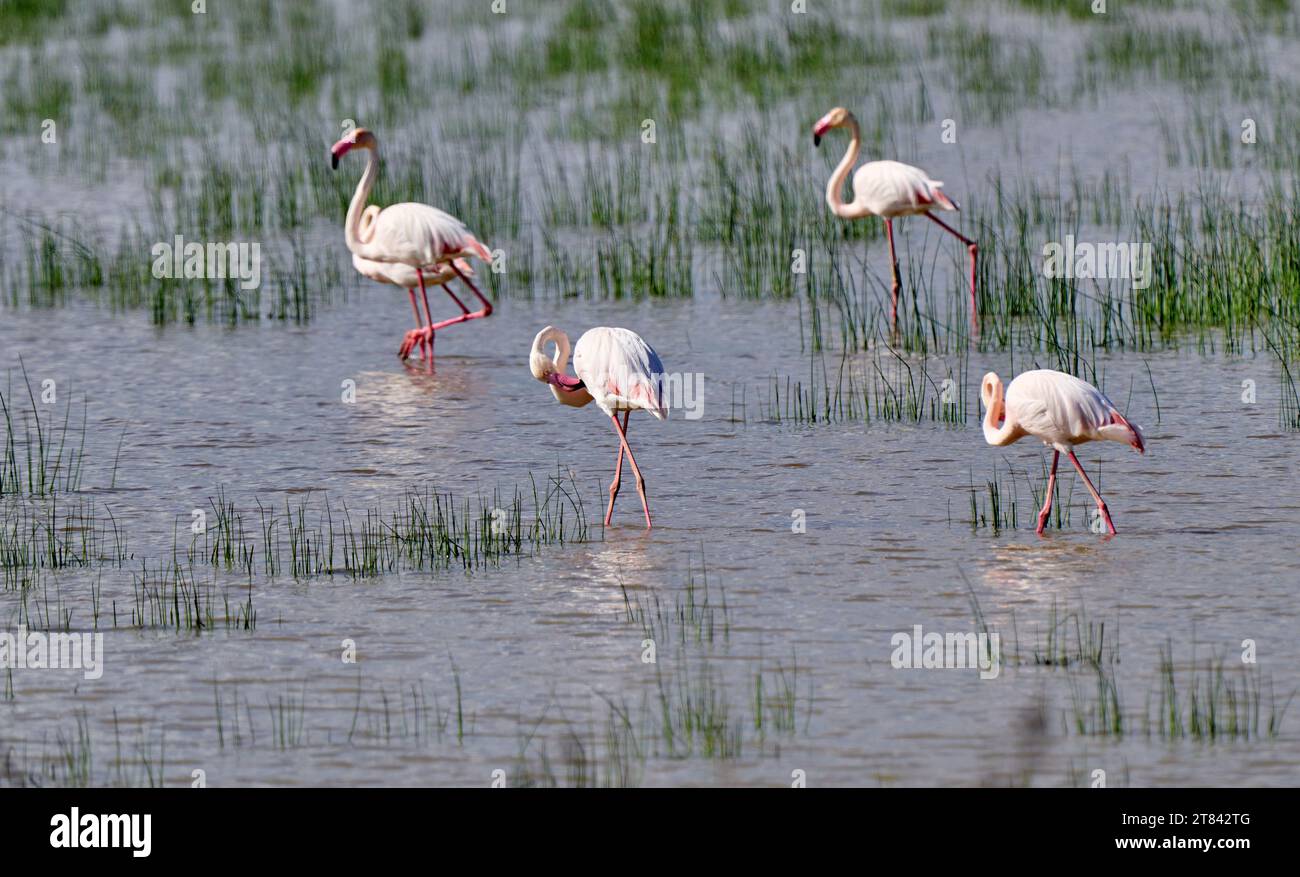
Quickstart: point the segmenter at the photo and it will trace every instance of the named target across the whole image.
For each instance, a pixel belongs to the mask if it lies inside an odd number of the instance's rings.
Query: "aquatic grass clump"
[[[1226,81],[1240,97],[1249,95],[1254,85],[1269,78],[1252,40],[1240,39],[1224,39],[1195,25],[1129,21],[1124,27],[1098,27],[1089,29],[1089,40],[1084,50],[1082,83],[1095,83],[1098,76],[1111,78],[1128,77],[1138,74],[1174,82],[1186,88],[1200,89]],[[1232,70],[1233,74],[1225,80],[1215,74],[1224,70]]]
[[[72,422],[72,401],[66,394],[62,422],[57,420],[57,408],[51,405],[53,417],[43,416],[24,364],[22,371],[25,392],[15,393],[11,379],[7,392],[0,392],[0,415],[3,419],[3,453],[0,457],[0,496],[49,496],[57,492],[71,492],[79,489],[83,470],[87,415],[84,402],[80,427]],[[49,388],[42,386],[42,399]]]
[[[926,40],[929,50],[950,59],[951,65],[942,72],[967,117],[998,122],[1030,103],[1049,103],[1053,98],[1048,62],[1036,41],[1018,34],[1002,31],[995,33],[986,26],[973,26],[968,22],[946,22],[929,26]]]
[[[969,485],[969,523],[973,530],[990,527],[995,535],[1001,531],[1018,529],[1023,521],[1026,526],[1034,529],[1037,525],[1037,516],[1046,499],[1045,493],[1049,478],[1047,457],[1041,458],[1041,472],[1036,478],[1027,470],[1019,471],[1008,462],[1004,478],[995,467],[992,477],[986,480],[982,486],[977,486],[972,473]],[[1062,489],[1064,479],[1058,477],[1053,488],[1052,508],[1045,525],[1047,529],[1063,530],[1071,526],[1073,514],[1074,481],[1070,482],[1068,489]],[[1019,495],[1018,483],[1022,476],[1028,487],[1029,496],[1026,502]],[[1086,523],[1091,521],[1085,514],[1084,519]]]
[[[792,654],[789,666],[779,661],[767,673],[761,668],[754,674],[754,695],[752,708],[754,728],[759,735],[760,741],[764,740],[769,732],[780,737],[793,737],[798,729],[800,690],[800,669],[796,655]],[[805,732],[811,717],[812,692],[808,696],[808,708],[805,719]]]
[[[668,678],[657,668],[656,676],[657,694],[660,719],[659,740],[669,758],[687,758],[694,755],[715,759],[738,758],[743,750],[743,720],[737,715],[721,677],[706,664],[685,667]]]
[[[1053,597],[1048,618],[1033,646],[1030,655],[1030,663],[1039,666],[1068,668],[1079,665],[1093,667],[1119,663],[1119,642],[1112,623],[1112,636],[1107,640],[1105,621],[1091,619],[1084,608],[1072,609],[1059,607],[1057,598]],[[1020,644],[1017,638],[1015,646],[1016,658],[1020,661]]]
[[[469,571],[500,565],[504,560],[536,555],[544,546],[590,541],[591,528],[582,496],[571,474],[550,476],[543,487],[531,478],[529,494],[518,488],[511,495],[498,490],[489,497],[461,498],[434,489],[408,490],[395,507],[352,512],[345,506],[337,510],[327,495],[315,502],[309,497],[294,503],[286,499],[283,511],[256,500],[258,523],[254,528],[221,489],[210,501],[214,522],[192,537],[188,545],[177,544],[173,553],[191,563],[206,563],[229,570],[239,570],[249,577],[288,575],[298,579],[328,576],[372,577],[399,572],[459,568]]]
[[[10,42],[28,44],[41,42],[49,31],[52,25],[66,13],[69,5],[67,0],[6,0],[0,7],[0,46]]]
[[[673,608],[668,611],[662,604],[657,591],[647,597],[639,594],[633,599],[624,585],[620,585],[623,597],[625,621],[640,626],[644,638],[663,644],[675,642],[678,647],[697,646],[711,647],[719,639],[726,643],[730,641],[731,621],[726,599],[725,587],[719,586],[716,600],[710,589],[708,574],[702,557],[698,573],[689,558],[686,579],[682,591],[675,596]]]
[[[1166,740],[1190,739],[1205,742],[1251,740],[1277,737],[1294,692],[1279,705],[1271,680],[1262,678],[1258,668],[1245,665],[1229,668],[1223,655],[1215,655],[1200,663],[1193,658],[1188,679],[1174,662],[1172,643],[1167,643],[1160,649],[1160,694],[1155,710],[1154,733]]]
[[[927,358],[909,360],[892,348],[876,348],[866,362],[842,355],[833,375],[824,356],[809,356],[808,378],[771,376],[756,401],[757,421],[777,424],[787,422],[799,424],[861,422],[931,422],[952,425],[966,424],[968,416],[966,360],[952,364]],[[742,386],[739,401],[733,387],[732,422],[749,422],[748,386]]]
[[[55,496],[48,499],[0,499],[0,571],[4,590],[15,590],[35,571],[106,565],[120,566],[130,558],[125,534],[106,505],[102,516],[95,501],[83,498],[71,503],[63,503]]]
[[[140,629],[167,629],[194,632],[217,629],[250,631],[256,628],[256,612],[253,602],[251,581],[245,588],[242,600],[227,587],[221,587],[213,580],[200,580],[193,568],[172,563],[152,568],[145,562],[139,574],[133,577],[133,596],[128,620],[123,618],[120,626],[116,603],[112,607],[113,627],[124,626]]]
[[[118,311],[146,310],[155,324],[217,322],[230,325],[267,319],[309,323],[318,304],[331,302],[341,289],[357,288],[356,272],[345,272],[336,254],[321,251],[296,234],[263,243],[260,285],[247,289],[237,276],[155,277],[153,247],[158,243],[173,244],[176,228],[189,227],[179,221],[163,220],[148,233],[137,226],[123,231],[113,247],[66,223],[57,227],[37,222],[25,222],[19,237],[25,242],[24,261],[5,272],[9,306],[35,308],[65,306],[76,294]],[[209,243],[225,233],[207,233]]]
[[[37,751],[31,752],[32,743],[23,743],[21,749],[7,744],[0,765],[0,786],[36,788],[46,787],[79,788],[98,786],[121,788],[157,788],[162,786],[166,770],[166,727],[154,727],[147,721],[138,724],[134,742],[125,750],[120,717],[114,708],[111,751],[105,751],[93,738],[88,712],[83,709],[76,712],[71,729],[63,727],[56,730],[51,741],[48,732],[43,733]]]
[[[972,477],[969,494],[970,506],[970,517],[969,522],[973,530],[986,527],[991,527],[995,535],[1004,530],[1013,530],[1017,528],[1019,520],[1017,512],[1018,500],[1015,491],[1015,479],[1011,479],[1009,487],[999,480],[995,474],[994,478],[985,483],[983,495],[977,489]]]

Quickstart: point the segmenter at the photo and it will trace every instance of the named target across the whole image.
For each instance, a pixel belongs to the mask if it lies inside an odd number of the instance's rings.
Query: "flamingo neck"
[[[987,444],[995,446],[1003,446],[1014,442],[1019,436],[1018,428],[1006,414],[1005,395],[1001,382],[994,385],[991,397],[986,403],[986,411],[983,423],[983,431]]]
[[[365,205],[377,177],[378,169],[377,149],[369,149],[366,166],[347,211],[345,222],[345,239],[348,249],[353,253],[364,256],[367,242],[363,237],[362,221]]]
[[[846,205],[842,197],[843,189],[850,172],[858,158],[861,145],[860,129],[857,120],[850,113],[847,123],[851,132],[851,138],[847,151],[828,181],[826,191],[826,201],[833,213],[843,218],[857,218],[862,213],[851,205]]]
[[[583,407],[594,399],[581,377],[567,375],[565,371],[571,351],[570,341],[564,332],[553,327],[547,327],[535,338],[530,357],[530,366],[535,378],[548,384],[555,398],[563,404],[573,407]],[[556,346],[556,355],[552,358],[546,351],[546,346],[553,342]]]

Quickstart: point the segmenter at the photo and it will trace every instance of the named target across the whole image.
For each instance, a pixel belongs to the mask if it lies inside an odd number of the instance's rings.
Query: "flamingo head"
[[[819,146],[822,136],[831,129],[843,126],[852,118],[852,114],[843,107],[836,107],[823,116],[813,127],[813,141],[815,146]]]
[[[377,138],[366,128],[354,128],[346,135],[331,147],[331,161],[333,169],[337,169],[341,157],[354,148],[360,148],[373,149],[377,148]]]
[[[549,385],[556,398],[563,403],[576,407],[580,407],[593,400],[580,378],[564,374],[571,350],[569,339],[565,333],[551,326],[546,326],[535,338],[530,354],[530,370],[536,379]],[[546,348],[554,342],[555,355],[549,354]]]
[[[993,372],[989,372],[983,377],[981,385],[981,399],[985,408],[992,414],[991,420],[1000,423],[1004,418],[1004,410],[1003,389],[1001,381],[997,374]]]
[[[557,334],[558,330],[551,326],[547,326],[536,335],[530,354],[530,370],[536,380],[549,384],[550,375],[558,370],[555,357],[548,354],[545,348],[552,341],[556,342],[558,357],[559,347]]]

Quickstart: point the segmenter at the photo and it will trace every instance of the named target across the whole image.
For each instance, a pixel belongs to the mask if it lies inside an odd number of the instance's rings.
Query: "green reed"
[[[592,535],[584,501],[571,473],[566,477],[550,475],[542,485],[531,479],[528,494],[518,487],[510,494],[497,489],[491,496],[463,497],[432,489],[408,490],[395,505],[356,511],[334,506],[328,496],[285,501],[283,510],[257,501],[257,525],[253,525],[221,489],[211,501],[212,520],[184,546],[177,544],[173,557],[241,572],[250,578],[286,574],[298,579],[325,576],[372,577],[396,572],[459,568],[469,571],[500,565],[507,559],[533,556],[546,546],[590,541]]]

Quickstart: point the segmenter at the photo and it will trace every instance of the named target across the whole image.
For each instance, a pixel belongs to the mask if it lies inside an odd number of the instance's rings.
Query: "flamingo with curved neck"
[[[598,327],[586,331],[572,348],[567,335],[555,327],[547,326],[536,335],[530,353],[530,370],[536,379],[547,384],[558,401],[572,407],[582,407],[594,401],[611,420],[620,440],[614,478],[609,488],[610,497],[604,524],[609,527],[621,480],[623,456],[625,452],[635,476],[648,530],[652,526],[644,480],[626,437],[628,420],[633,409],[647,410],[659,420],[666,419],[667,410],[663,402],[663,365],[655,351],[636,333],[624,328]],[[575,376],[564,374],[571,349]],[[553,355],[546,351],[552,343],[556,349]],[[617,416],[620,410],[624,414],[621,425]]]
[[[1055,449],[1044,502],[1039,514],[1036,532],[1042,534],[1051,511],[1060,454],[1066,453],[1090,492],[1111,535],[1116,533],[1108,508],[1072,450],[1075,445],[1097,440],[1119,441],[1130,445],[1141,453],[1145,453],[1145,438],[1141,429],[1127,420],[1100,390],[1079,378],[1059,371],[1040,369],[1025,372],[1016,377],[1005,390],[997,373],[987,372],[981,383],[981,399],[986,410],[982,425],[986,443],[995,446],[1006,446],[1029,434]]]
[[[820,119],[813,128],[814,145],[819,146],[823,136],[831,129],[845,127],[850,130],[851,138],[845,154],[827,182],[826,201],[835,216],[852,220],[874,215],[884,219],[889,245],[892,281],[891,288],[891,328],[895,326],[900,283],[892,223],[893,218],[908,215],[923,215],[966,244],[970,257],[971,325],[977,322],[976,280],[977,244],[932,214],[931,209],[957,211],[960,207],[942,191],[943,182],[932,179],[921,169],[894,161],[874,161],[863,164],[853,176],[854,199],[846,204],[841,195],[850,172],[858,160],[861,144],[860,126],[852,113],[837,106]]]
[[[365,128],[355,128],[331,147],[331,166],[337,170],[340,158],[356,148],[368,152],[365,168],[347,210],[344,230],[346,243],[358,271],[371,279],[407,288],[418,327],[406,334],[398,355],[404,359],[418,346],[431,367],[435,331],[456,323],[489,316],[494,308],[468,277],[474,274],[462,256],[472,256],[490,263],[492,256],[488,248],[476,239],[459,219],[428,205],[409,202],[382,208],[366,204],[377,177],[379,164],[377,137]],[[434,324],[427,298],[427,284],[441,285],[461,311],[460,315]],[[482,303],[480,311],[471,312],[447,284],[453,277],[461,279]],[[422,321],[414,290],[419,286],[425,314]]]

